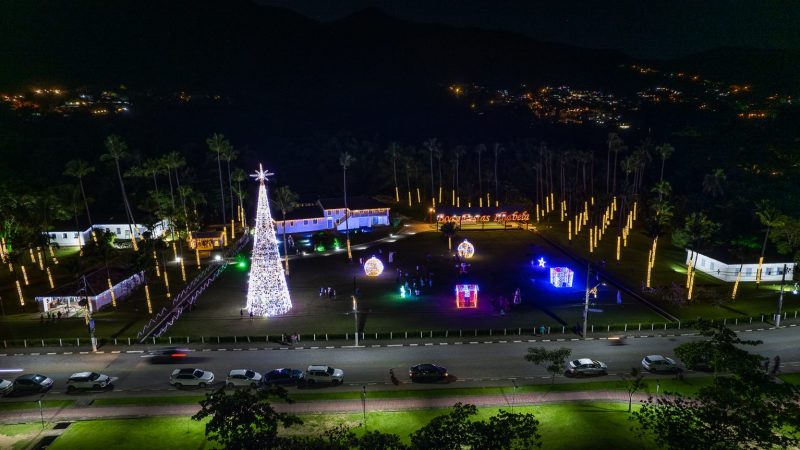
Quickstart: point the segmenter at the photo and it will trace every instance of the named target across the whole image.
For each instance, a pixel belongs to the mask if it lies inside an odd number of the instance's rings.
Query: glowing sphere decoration
[[[365,262],[363,267],[366,275],[372,277],[377,277],[382,273],[384,269],[384,265],[380,260],[373,256]]]
[[[458,245],[457,250],[459,256],[463,258],[468,259],[472,258],[475,252],[474,245],[465,239],[463,242]]]

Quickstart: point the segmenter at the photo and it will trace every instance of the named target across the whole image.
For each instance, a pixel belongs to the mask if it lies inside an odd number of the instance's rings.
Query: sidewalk
[[[447,408],[458,402],[473,404],[480,407],[511,407],[512,403],[517,406],[577,401],[625,402],[629,399],[624,391],[577,391],[573,392],[544,392],[522,393],[515,395],[458,396],[430,398],[380,399],[372,400],[367,396],[366,407],[367,411],[393,411],[432,408]],[[160,416],[191,416],[199,410],[199,405],[151,405],[153,406],[73,407],[43,409],[44,419],[49,422],[102,419],[115,419]],[[276,411],[298,414],[318,414],[362,412],[362,400],[334,400],[303,402],[297,402],[292,404],[272,403]],[[20,423],[35,422],[41,420],[39,409],[0,412],[0,423]],[[637,403],[648,399],[646,394],[637,394],[632,399]]]

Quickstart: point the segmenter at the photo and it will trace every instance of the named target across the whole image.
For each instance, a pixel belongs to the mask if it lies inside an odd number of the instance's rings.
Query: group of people
[[[294,333],[293,333],[289,336],[290,340],[290,344],[293,345],[300,343],[300,334],[296,332]]]
[[[330,287],[320,287],[319,290],[319,296],[320,298],[324,297],[328,297],[330,300],[334,300],[336,297],[336,291],[334,288]]]
[[[416,265],[414,272],[406,272],[397,267],[396,272],[396,281],[405,291],[411,295],[416,296],[423,294],[426,289],[432,288],[433,284],[433,272],[428,272],[425,265]]]
[[[47,321],[50,322],[57,321],[55,320],[60,320],[64,314],[60,311],[60,310],[56,312],[48,311],[47,314]],[[42,314],[40,314],[40,324],[43,324],[45,320],[45,316],[42,312]]]

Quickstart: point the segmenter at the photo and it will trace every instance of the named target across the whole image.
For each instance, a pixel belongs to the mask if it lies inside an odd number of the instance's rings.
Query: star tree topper
[[[269,180],[268,179],[269,177],[275,175],[267,170],[264,170],[261,164],[259,164],[259,168],[255,173],[250,176],[254,178],[254,179],[262,183]]]

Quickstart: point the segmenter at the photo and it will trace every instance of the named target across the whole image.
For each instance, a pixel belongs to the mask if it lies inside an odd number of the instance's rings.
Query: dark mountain
[[[732,83],[745,84],[751,84],[758,90],[770,94],[776,91],[792,93],[797,95],[800,84],[800,49],[763,49],[723,47],[691,55],[678,59],[662,63],[662,65],[702,74],[707,79],[723,80]]]

